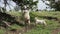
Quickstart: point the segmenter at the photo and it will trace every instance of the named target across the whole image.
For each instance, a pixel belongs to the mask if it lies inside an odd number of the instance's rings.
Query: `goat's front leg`
[[[29,18],[28,23],[30,26],[30,20]]]
[[[35,27],[37,25],[37,21],[35,21]]]
[[[44,22],[44,26],[47,26],[46,22]]]
[[[30,20],[28,22],[30,25]]]

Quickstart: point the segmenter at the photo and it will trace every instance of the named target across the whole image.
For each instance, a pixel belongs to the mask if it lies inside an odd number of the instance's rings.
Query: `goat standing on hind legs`
[[[29,11],[27,10],[25,10],[23,11],[24,19],[25,24],[29,24],[30,26],[30,18]]]

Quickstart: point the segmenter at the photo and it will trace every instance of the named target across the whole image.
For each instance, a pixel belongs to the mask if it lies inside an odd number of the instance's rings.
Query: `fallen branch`
[[[7,23],[9,22],[3,21],[1,22],[3,22],[9,27],[11,26]]]

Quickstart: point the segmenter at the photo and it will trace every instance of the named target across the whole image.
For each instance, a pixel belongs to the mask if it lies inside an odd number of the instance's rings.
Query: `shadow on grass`
[[[0,12],[0,26],[7,27],[8,27],[8,25],[16,24],[20,26],[24,26],[24,25],[14,19],[16,18],[11,16],[11,15],[4,13]],[[5,22],[6,23],[3,22],[4,20]]]

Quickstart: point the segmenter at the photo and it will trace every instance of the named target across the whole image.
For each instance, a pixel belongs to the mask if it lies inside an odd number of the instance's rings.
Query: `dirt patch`
[[[60,28],[58,28],[54,30],[53,29],[52,34],[58,34],[59,31],[60,33]]]
[[[32,24],[32,25],[25,26],[20,29],[13,29],[8,31],[7,29],[5,33],[8,34],[23,34],[27,32],[36,26]]]

